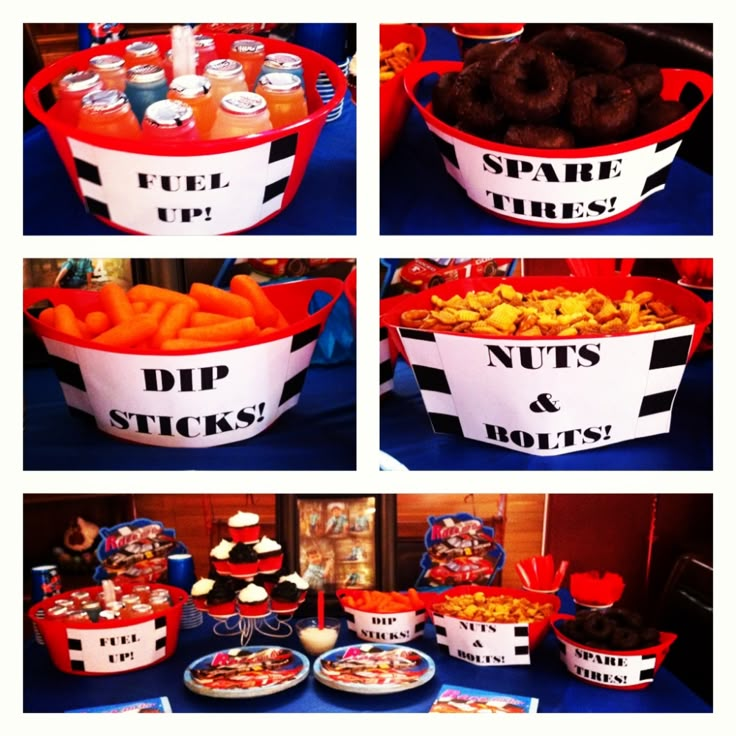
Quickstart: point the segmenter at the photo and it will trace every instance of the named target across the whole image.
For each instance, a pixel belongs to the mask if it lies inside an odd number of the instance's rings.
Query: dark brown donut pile
[[[642,618],[639,614],[620,608],[613,608],[605,611],[589,610],[578,612],[574,619],[566,619],[558,624],[558,628],[562,634],[582,646],[605,650],[622,651],[636,650],[656,646],[660,641],[659,632],[654,628],[645,626]]]
[[[525,44],[480,44],[470,49],[465,56],[462,70],[441,75],[432,92],[432,110],[440,120],[470,134],[493,141],[533,148],[575,148],[617,142],[661,128],[685,114],[688,109],[678,101],[666,101],[661,98],[662,76],[660,68],[650,64],[626,64],[627,49],[623,41],[604,33],[573,24],[540,33]]]

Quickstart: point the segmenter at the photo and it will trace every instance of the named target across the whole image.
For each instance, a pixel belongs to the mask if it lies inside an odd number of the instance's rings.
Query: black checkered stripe
[[[399,328],[399,332],[433,429],[435,433],[453,434],[463,437],[463,432],[438,349],[434,333],[429,331],[406,328]]]
[[[269,147],[267,176],[261,199],[260,219],[274,213],[281,209],[284,195],[293,169],[298,141],[298,132],[260,145]],[[76,175],[86,209],[93,215],[115,222],[115,218],[106,199],[105,186],[100,168],[94,161],[95,147],[69,138]]]
[[[639,197],[639,201],[664,188],[670,170],[684,135],[684,133],[676,137],[649,146],[647,150],[650,160],[647,169],[650,173],[644,176]],[[464,188],[466,188],[461,170],[454,140],[445,133],[429,125],[429,129],[433,137],[444,162],[446,171]]]
[[[622,674],[620,682],[614,675],[607,678],[605,684],[610,687],[628,688],[635,685],[650,682],[654,679],[656,668],[656,654],[628,656],[615,653],[627,662],[626,666],[607,670],[610,675],[620,670]],[[570,672],[580,678],[601,685],[601,680],[596,676],[597,670],[591,668],[584,660],[575,658],[572,654],[573,647],[562,641],[558,641],[561,661],[563,661]],[[575,664],[579,664],[580,668],[576,668]]]
[[[662,336],[653,340],[646,387],[639,410],[636,433],[637,438],[667,432],[669,428],[674,401],[687,361],[695,327],[689,326],[665,331]]]
[[[527,624],[520,626],[513,626],[513,642],[508,652],[497,652],[493,654],[503,654],[506,664],[514,664],[515,660],[519,663],[528,663],[530,654],[529,635],[529,628]],[[435,612],[434,621],[437,642],[440,649],[447,655],[456,656],[452,651],[450,646],[451,636],[451,631],[459,626],[461,621],[452,617],[448,618],[442,614]]]
[[[417,619],[415,623],[413,635],[419,635],[423,633],[425,628],[426,614],[425,608],[415,611]],[[355,618],[354,612],[346,608],[345,613],[347,621],[348,629],[352,631],[357,631],[358,627]]]
[[[83,639],[79,637],[71,627],[67,632],[67,644],[70,662],[70,669],[76,673],[99,673],[101,668],[95,663],[99,662],[99,656],[98,645],[93,646],[95,651],[89,651],[89,647],[85,650]],[[152,650],[155,654],[150,663],[157,661],[165,656],[167,645],[167,619],[164,615],[133,628],[140,630],[143,626],[150,627],[154,637]],[[122,627],[118,629],[100,629],[99,636],[114,635],[127,631]],[[138,668],[142,665],[139,660],[136,664],[132,662],[127,669]],[[121,671],[126,669],[124,662]],[[85,633],[91,633],[88,628]]]
[[[388,333],[388,328],[380,327],[380,352],[379,356],[380,364],[380,396],[392,390],[394,385],[393,379],[394,371],[394,367],[391,360],[390,353]]]

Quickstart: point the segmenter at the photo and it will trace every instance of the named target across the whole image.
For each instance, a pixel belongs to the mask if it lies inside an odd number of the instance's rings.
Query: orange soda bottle
[[[78,124],[80,111],[83,97],[90,92],[103,89],[102,81],[96,72],[87,70],[67,74],[61,78],[56,89],[57,101],[51,109],[51,113],[56,119],[74,126]]]
[[[248,91],[242,64],[236,60],[230,59],[216,59],[208,63],[204,69],[204,76],[211,82],[211,92],[216,104],[218,108],[223,97],[231,92]]]
[[[134,139],[139,138],[141,134],[140,126],[127,97],[124,93],[116,89],[104,89],[88,93],[83,99],[80,111],[78,126],[80,130],[91,132],[113,137]]]
[[[273,128],[266,100],[257,93],[240,91],[227,94],[222,98],[209,138],[214,139],[256,134]]]
[[[201,138],[207,137],[214,121],[217,109],[211,90],[211,83],[207,78],[201,75],[183,75],[172,80],[167,95],[168,99],[177,100],[189,105],[192,109],[194,114],[195,124]]]
[[[254,90],[265,56],[265,46],[263,42],[253,39],[234,40],[229,53],[229,58],[233,59],[240,62],[243,68],[248,90]]]
[[[263,75],[259,80],[256,87],[256,92],[265,98],[269,110],[273,127],[278,128],[292,124],[305,118],[308,114],[306,97],[301,79],[293,74],[280,72]]]
[[[117,89],[121,91],[125,91],[126,81],[126,72],[125,63],[123,58],[112,54],[103,54],[91,58],[89,61],[89,69],[97,73],[102,81],[104,87],[110,89]]]
[[[159,66],[163,66],[163,57],[157,44],[152,41],[145,41],[141,40],[132,42],[125,47],[124,56],[125,64],[127,68],[143,64],[149,64]]]

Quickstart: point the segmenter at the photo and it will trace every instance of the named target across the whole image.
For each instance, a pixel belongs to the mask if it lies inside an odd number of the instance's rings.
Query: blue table
[[[342,116],[325,124],[307,166],[305,175],[294,199],[285,210],[266,223],[243,234],[271,235],[354,235],[356,230],[356,110],[348,92],[344,100]],[[24,135],[23,144],[24,173],[23,184],[23,231],[25,235],[120,235],[125,233],[108,226],[87,212],[75,191],[45,128],[39,124]]]
[[[713,235],[713,182],[711,176],[678,156],[670,170],[665,189],[645,200],[635,212],[619,220],[603,225],[558,230],[531,226],[505,221],[477,207],[454,180],[447,174],[435,143],[418,111],[412,107],[404,128],[391,154],[382,161],[380,180],[380,230],[383,235],[451,234],[456,235],[488,234],[501,235]],[[460,57],[455,37],[445,27],[426,25],[427,47],[423,59],[457,61]],[[421,83],[417,91],[418,98],[426,103],[429,99],[430,87]]]
[[[434,434],[411,368],[400,357],[396,365],[393,391],[382,397],[380,423],[380,449],[410,470],[713,470],[713,365],[712,352],[695,353],[687,366],[675,401],[670,433],[632,440],[602,448],[588,450],[552,457],[539,457],[452,435]]]
[[[27,367],[24,372],[24,470],[35,470],[356,470],[356,411],[355,362],[347,362],[310,366],[298,404],[278,418],[266,431],[242,442],[204,449],[184,449],[157,447],[128,443],[103,433],[92,422],[68,412],[57,378],[51,368],[43,366]]]
[[[427,626],[422,637],[409,645],[428,654],[437,665],[434,678],[418,688],[399,693],[371,697],[334,690],[315,681],[311,673],[305,681],[287,690],[263,697],[231,700],[201,696],[188,690],[183,683],[183,673],[189,664],[208,653],[239,646],[239,636],[215,637],[212,626],[215,621],[205,616],[202,626],[181,631],[177,648],[172,658],[139,672],[97,677],[84,677],[65,674],[54,668],[44,647],[31,640],[23,643],[24,712],[53,712],[132,701],[159,696],[168,696],[174,712],[269,713],[358,713],[426,713],[441,687],[449,684],[537,697],[539,701],[539,712],[636,712],[663,713],[667,712],[710,713],[712,708],[663,667],[649,687],[636,691],[613,691],[578,681],[569,675],[559,657],[557,640],[551,631],[532,654],[530,666],[479,667],[444,654],[437,645],[433,626]],[[257,633],[250,642],[255,645],[279,645],[302,651],[294,634],[284,639],[269,639]],[[343,621],[338,647],[358,641]],[[571,610],[570,596],[562,592],[563,610]]]

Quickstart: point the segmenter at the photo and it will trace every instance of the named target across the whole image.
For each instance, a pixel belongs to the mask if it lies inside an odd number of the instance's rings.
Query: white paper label
[[[363,640],[390,644],[410,641],[420,636],[423,632],[426,613],[418,613],[413,611],[384,614],[349,609],[348,628],[353,631]]]
[[[656,659],[655,655],[619,655],[614,653],[606,654],[578,648],[573,645],[565,644],[561,652],[561,658],[570,672],[580,678],[595,684],[625,688],[652,681],[654,677]]]
[[[438,643],[447,647],[450,655],[457,658],[479,666],[525,665],[530,663],[529,633],[528,624],[497,624],[468,621],[435,614],[435,624]]]
[[[610,218],[629,209],[655,192],[664,188],[667,170],[675,158],[680,140],[665,146],[655,144],[635,150],[587,159],[576,158],[536,157],[494,151],[491,144],[479,146],[451,137],[430,125],[430,130],[444,142],[443,158],[447,172],[462,186],[469,198],[484,208],[513,219],[532,223],[561,224],[592,223]]]
[[[281,145],[281,156],[274,160],[271,142],[227,153],[195,156],[159,156],[133,153],[98,147],[72,139],[68,140],[75,161],[78,183],[89,211],[129,230],[154,235],[225,234],[244,230],[280,209],[283,202],[283,193],[294,163],[296,136],[293,136],[293,146]]]
[[[94,415],[98,428],[107,433],[136,443],[177,447],[204,447],[232,443],[255,436],[271,425],[279,415],[296,403],[298,391],[289,395],[285,388],[287,381],[308,366],[317,340],[292,351],[292,336],[282,339],[237,349],[185,356],[135,355],[79,348],[48,340],[44,341],[51,355],[57,355],[57,346],[68,361],[75,357],[83,380],[83,390],[73,389],[85,398],[78,406]]]
[[[536,455],[555,455],[609,444],[668,431],[672,404],[684,371],[694,326],[618,337],[593,337],[568,341],[549,340],[513,341],[479,339],[439,332],[430,340],[414,340],[408,331],[401,332],[430,417],[449,416],[458,422],[462,436]]]
[[[73,671],[105,674],[141,668],[152,664],[166,657],[166,616],[156,619],[118,628],[109,628],[96,630],[67,628],[67,644],[69,649],[70,665]]]

